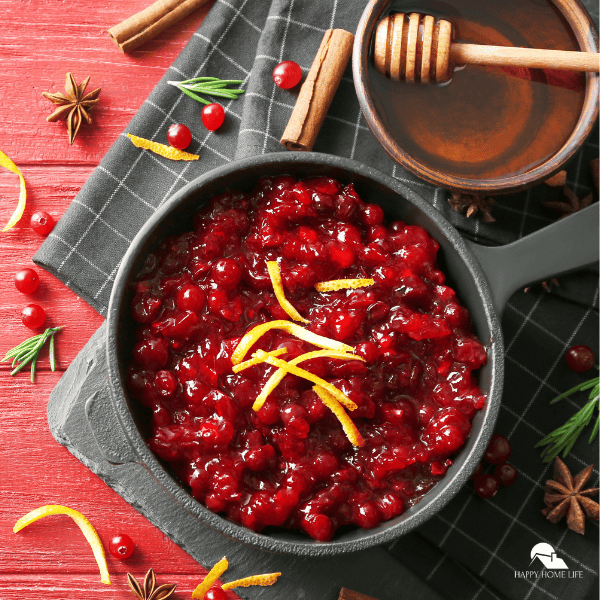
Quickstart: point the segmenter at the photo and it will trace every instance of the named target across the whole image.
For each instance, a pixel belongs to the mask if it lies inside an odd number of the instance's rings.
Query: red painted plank
[[[136,112],[141,104],[203,20],[212,3],[208,4],[129,55],[123,55],[106,33],[107,29],[149,5],[149,0],[66,2],[50,2],[39,0],[24,3],[11,0],[0,0],[0,56],[2,60],[0,79],[0,96],[3,108],[0,112],[0,129],[3,133],[0,148],[18,164],[43,161],[47,164],[97,164]],[[89,90],[102,87],[100,102],[92,111],[93,125],[84,125],[73,145],[69,147],[64,122],[46,123],[46,116],[52,112],[52,103],[40,95],[44,91],[60,91],[64,89],[65,75],[70,70],[79,82],[90,74]]]
[[[2,418],[0,422],[0,499],[0,599],[7,600],[123,599],[132,597],[124,578],[127,570],[142,578],[149,566],[155,569],[159,583],[178,583],[177,598],[187,598],[207,571],[167,538],[52,438],[46,422],[47,398],[63,372],[102,321],[100,316],[55,278],[39,268],[41,287],[29,297],[14,288],[13,277],[17,269],[32,265],[31,258],[43,240],[28,225],[31,214],[41,207],[58,220],[97,164],[204,18],[208,5],[129,56],[122,55],[104,31],[147,5],[149,0],[65,2],[0,0],[0,107],[0,148],[19,165],[27,182],[28,206],[22,221],[10,231],[0,235],[0,355],[34,333],[20,324],[20,309],[29,302],[40,303],[48,313],[47,326],[66,326],[57,339],[58,371],[50,373],[46,353],[41,360],[35,385],[25,372],[11,378],[8,364],[0,366]],[[70,505],[88,516],[106,545],[113,534],[125,531],[137,544],[135,555],[124,563],[109,557],[113,586],[103,586],[89,546],[70,518],[58,516],[42,520],[16,535],[11,529],[18,518],[35,507],[50,503]],[[83,129],[72,147],[68,145],[64,123],[45,123],[52,105],[40,95],[43,90],[61,90],[67,70],[75,73],[78,80],[91,74],[90,86],[102,87],[101,101],[93,114],[94,125]],[[18,198],[18,178],[4,169],[0,171],[0,224],[7,223]]]
[[[91,172],[92,167],[48,167],[31,165],[22,169],[28,190],[28,204],[24,216],[14,228],[0,236],[0,292],[3,335],[0,341],[0,353],[3,357],[6,351],[37,332],[25,328],[20,321],[21,308],[30,303],[36,303],[43,307],[47,314],[47,326],[65,326],[64,331],[57,335],[56,344],[59,368],[64,369],[103,321],[100,315],[53,276],[33,264],[30,259],[44,239],[33,231],[29,224],[31,214],[40,209],[47,210],[57,221]],[[0,223],[5,223],[12,212],[18,196],[17,176],[4,170],[0,174],[0,197],[6,199],[0,208]],[[14,272],[26,267],[34,268],[40,276],[40,286],[32,295],[19,293],[14,286]],[[11,370],[8,363],[2,363],[1,373]],[[47,368],[47,359],[42,359],[40,369]],[[51,381],[55,383],[57,378],[53,377]],[[26,378],[25,374],[16,377]]]

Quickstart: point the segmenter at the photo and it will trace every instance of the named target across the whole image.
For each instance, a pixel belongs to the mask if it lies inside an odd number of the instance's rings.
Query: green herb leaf
[[[168,81],[167,83],[176,87],[182,92],[195,100],[204,104],[209,104],[211,103],[197,94],[210,95],[223,98],[231,99],[235,99],[246,90],[226,88],[230,85],[239,85],[244,82],[241,80],[222,80],[218,78],[208,77],[199,77],[182,81]]]
[[[49,357],[51,369],[53,372],[56,370],[55,355],[55,342],[54,335],[52,335],[50,339],[49,348]]]
[[[50,356],[50,365],[53,372],[55,369],[55,350],[54,335],[63,327],[47,328],[43,333],[30,338],[8,351],[5,356],[0,362],[4,362],[12,358],[12,367],[11,376],[13,376],[24,368],[27,364],[31,363],[31,381],[34,382],[35,378],[35,371],[40,352],[48,338],[50,338],[49,352]],[[19,364],[15,367],[18,362]]]
[[[545,447],[542,453],[543,462],[549,462],[562,452],[563,459],[568,455],[585,427],[590,423],[599,406],[600,379],[596,377],[581,383],[553,399],[549,404],[553,404],[577,392],[591,390],[588,402],[564,424],[543,438],[535,447]],[[598,433],[600,416],[596,415],[596,420],[589,439],[589,444],[593,441]]]

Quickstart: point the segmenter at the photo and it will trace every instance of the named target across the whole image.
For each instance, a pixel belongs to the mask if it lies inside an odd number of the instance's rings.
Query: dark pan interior
[[[114,407],[125,433],[140,459],[172,497],[187,510],[206,524],[226,535],[242,542],[268,550],[305,555],[323,555],[354,551],[398,537],[426,520],[452,497],[467,479],[482,455],[492,432],[500,400],[503,373],[501,336],[486,279],[471,251],[453,227],[434,209],[414,192],[389,177],[348,159],[313,153],[282,153],[251,158],[222,167],[190,183],[166,203],[141,230],[123,261],[115,282],[109,308],[108,357]],[[388,220],[401,220],[424,227],[440,244],[438,261],[450,285],[470,312],[476,332],[488,349],[488,364],[480,371],[480,387],[489,396],[486,406],[474,419],[470,439],[443,480],[417,504],[403,514],[371,530],[347,529],[338,533],[330,543],[319,543],[300,532],[280,529],[258,534],[214,514],[192,498],[182,486],[165,469],[143,441],[144,432],[135,406],[130,402],[124,385],[126,369],[132,346],[134,323],[129,313],[133,295],[131,279],[142,267],[147,256],[163,238],[191,230],[193,213],[211,196],[227,189],[250,191],[263,175],[292,174],[300,178],[330,175],[344,183],[354,183],[359,194],[365,201],[382,205]]]

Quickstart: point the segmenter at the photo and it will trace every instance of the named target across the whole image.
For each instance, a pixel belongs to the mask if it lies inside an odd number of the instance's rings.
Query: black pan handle
[[[510,296],[521,287],[594,264],[599,261],[599,204],[596,203],[588,207],[518,240],[507,245],[496,247],[488,247],[469,242],[489,281],[495,310],[499,316]]]
[[[112,405],[109,389],[105,389],[92,394],[85,403],[85,414],[99,449],[107,462],[117,465],[134,462],[140,462],[140,458],[131,445],[125,438]]]

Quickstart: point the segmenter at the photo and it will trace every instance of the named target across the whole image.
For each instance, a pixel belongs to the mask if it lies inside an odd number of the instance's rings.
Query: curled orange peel
[[[281,575],[280,571],[275,573],[263,574],[251,576],[230,582],[223,585],[221,589],[225,591],[237,587],[247,587],[256,585],[265,586],[273,585]]]
[[[9,230],[19,221],[23,214],[26,204],[26,189],[24,177],[13,161],[0,150],[0,166],[5,168],[18,175],[20,182],[20,191],[18,203],[16,208],[8,222],[0,232],[5,232]]]
[[[149,150],[165,158],[173,160],[186,160],[188,161],[199,160],[200,156],[198,155],[188,153],[173,147],[162,144],[133,135],[128,133],[127,135],[135,146],[144,149]]]
[[[207,592],[218,578],[226,571],[229,565],[227,558],[223,557],[219,562],[217,562],[207,574],[202,582],[195,589],[192,594],[192,599],[197,600],[202,600]]]
[[[16,533],[37,520],[50,515],[63,514],[72,518],[79,527],[83,533],[92,550],[100,571],[101,578],[101,582],[110,586],[110,578],[104,550],[102,543],[95,529],[86,517],[78,511],[62,505],[45,505],[33,510],[19,519],[13,528],[13,532]]]
[[[280,329],[296,337],[319,347],[331,350],[339,350],[354,353],[354,348],[348,345],[314,333],[299,325],[285,320],[274,320],[258,325],[245,334],[233,353],[231,360],[234,365],[241,363],[249,350],[265,333],[272,329]]]
[[[343,289],[355,289],[370,286],[374,284],[374,279],[342,279],[338,280],[333,280],[315,283],[316,290],[320,292],[337,291]]]
[[[282,308],[293,320],[305,323],[309,323],[309,321],[300,315],[294,306],[286,299],[283,287],[280,269],[278,263],[275,261],[267,261],[267,267],[276,298]]]
[[[313,389],[323,402],[333,413],[340,422],[344,432],[352,444],[356,447],[363,446],[365,442],[357,428],[338,401],[329,391],[318,385],[314,385]]]
[[[275,357],[267,355],[261,350],[257,350],[256,355],[264,359],[267,363],[277,367],[283,372],[280,380],[278,380],[272,376],[275,384],[270,383],[271,379],[266,384],[252,407],[255,411],[260,409],[268,396],[281,380],[285,374],[289,373],[308,380],[325,389],[340,402],[352,410],[356,409],[357,405],[347,397],[344,393],[327,381],[293,364],[295,361],[308,355],[303,355],[294,359],[294,361],[287,362]],[[312,359],[324,355],[316,351],[310,353]],[[353,357],[361,360],[359,357]],[[305,361],[310,358],[304,358]],[[348,359],[348,356],[343,357]]]
[[[253,354],[253,358],[233,366],[232,371],[236,373],[256,365],[264,362],[264,358],[259,358]],[[279,356],[287,352],[287,348],[284,347],[271,351],[265,354],[272,356]]]
[[[319,350],[305,353],[286,363],[294,366],[302,362],[316,358],[324,357],[360,360],[364,362],[364,359],[356,355],[347,353],[342,351],[330,350]],[[276,372],[272,374],[254,403],[252,408],[256,411],[260,410],[264,404],[267,398],[287,374],[285,370],[280,368]],[[350,400],[347,396],[340,392],[345,400],[341,402],[351,410],[357,409],[356,404]]]

